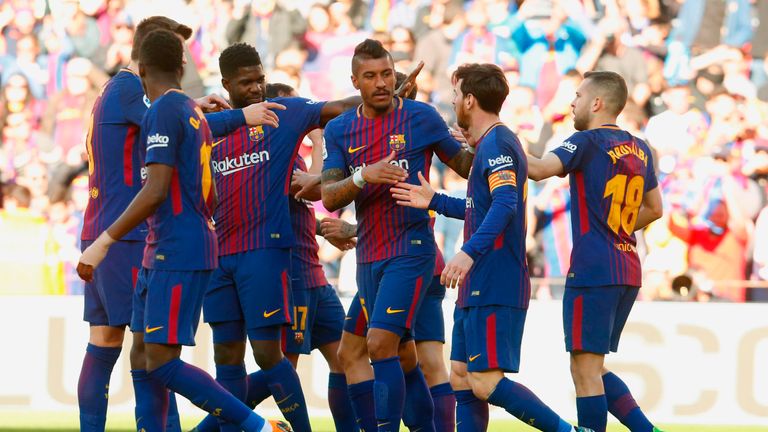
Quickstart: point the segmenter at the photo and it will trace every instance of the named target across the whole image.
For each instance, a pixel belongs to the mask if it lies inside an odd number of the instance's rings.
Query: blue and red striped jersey
[[[575,133],[553,152],[562,162],[566,173],[570,174],[572,232],[573,236],[573,246],[566,286],[580,287],[618,285],[641,286],[641,269],[636,247],[634,228],[643,199],[644,193],[658,187],[651,151],[646,143],[614,125],[605,125],[599,128]]]
[[[495,305],[504,305],[524,309],[528,307],[530,296],[530,282],[527,263],[525,241],[526,236],[527,160],[521,145],[514,133],[504,125],[499,124],[486,133],[476,145],[476,153],[468,182],[465,215],[463,251],[475,260],[460,289],[457,304],[461,307]]]
[[[89,183],[90,199],[86,208],[81,236],[81,240],[94,240],[119,217],[141,188],[144,171],[144,150],[138,140],[141,121],[149,106],[149,101],[145,96],[140,80],[134,73],[127,69],[121,69],[104,87],[93,108],[86,143],[88,155]],[[144,240],[147,232],[147,225],[143,223],[123,237],[123,240]]]
[[[302,199],[289,199],[291,223],[295,240],[292,250],[292,266],[291,271],[294,277],[303,279],[305,287],[310,288],[322,287],[328,284],[323,268],[319,261],[319,246],[316,239],[316,221],[314,209],[312,204]],[[306,165],[301,157],[298,157],[294,165],[294,169],[307,170]]]
[[[146,165],[163,164],[173,168],[171,182],[167,197],[156,211],[148,220],[149,232],[144,253],[143,266],[150,269],[186,271],[215,269],[217,265],[218,252],[216,235],[212,221],[215,189],[211,159],[212,135],[205,117],[194,101],[179,90],[169,90],[154,102],[147,112],[141,125],[141,142],[146,145]]]
[[[283,104],[288,109],[275,111],[279,119],[279,128],[267,126],[242,127],[226,136],[215,139],[212,156],[220,204],[215,213],[216,228],[219,239],[219,252],[222,256],[260,248],[291,248],[294,242],[289,211],[289,191],[293,163],[302,140],[306,133],[319,126],[321,110],[324,104],[301,98],[277,98],[272,101]]]
[[[396,151],[396,159],[391,162],[407,170],[409,174],[407,182],[419,185],[417,174],[420,170],[427,179],[434,152],[443,162],[448,161],[461,150],[460,144],[452,138],[445,123],[434,108],[427,104],[407,99],[395,98],[396,107],[390,113],[371,119],[362,116],[362,106],[346,112],[327,124],[325,131],[326,149],[324,169],[341,169],[348,177],[368,164],[374,163],[388,156],[392,150]],[[402,255],[422,255],[435,253],[435,244],[433,231],[429,223],[430,217],[427,211],[408,207],[398,206],[391,196],[388,185],[367,184],[355,198],[358,227],[357,261],[364,264]]]

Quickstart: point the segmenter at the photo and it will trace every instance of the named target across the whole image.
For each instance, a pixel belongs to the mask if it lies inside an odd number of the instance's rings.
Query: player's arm
[[[527,155],[528,167],[528,177],[534,181],[538,181],[555,176],[560,176],[565,174],[564,166],[560,158],[554,152],[549,152],[540,159],[530,155]]]
[[[279,125],[279,120],[273,110],[285,110],[286,106],[273,102],[264,102],[252,104],[242,109],[226,110],[219,112],[204,114],[214,137],[223,137],[245,125],[252,126],[263,125],[277,128]]]
[[[387,157],[364,167],[351,176],[345,178],[343,170],[338,168],[330,168],[323,171],[321,181],[321,192],[323,205],[330,211],[335,211],[351,203],[366,184],[387,184],[394,185],[407,179],[407,172],[399,166],[389,164],[396,157],[396,152],[392,151]]]
[[[445,195],[434,191],[429,183],[419,171],[417,174],[420,181],[420,185],[415,185],[403,182],[398,183],[389,190],[398,205],[422,209],[436,210],[436,212],[446,216],[458,219],[464,219],[465,215],[466,200]]]
[[[637,218],[635,226],[635,231],[641,230],[654,221],[660,218],[663,214],[662,198],[658,187],[656,187],[651,190],[644,193],[643,199]]]
[[[467,149],[463,147],[456,155],[446,162],[448,166],[462,177],[466,179],[469,177],[469,172],[472,166],[474,158],[474,154]]]
[[[317,201],[321,199],[321,191],[320,187],[321,183],[321,175],[311,174],[305,171],[296,168],[293,172],[291,182],[291,194],[297,199],[304,199],[310,201]]]
[[[166,199],[170,185],[173,171],[173,167],[162,164],[149,164],[147,168],[147,179],[143,187],[118,219],[89,246],[83,253],[79,261],[77,268],[78,275],[85,281],[91,281],[93,276],[93,270],[105,257],[109,247],[151,216],[162,203]]]

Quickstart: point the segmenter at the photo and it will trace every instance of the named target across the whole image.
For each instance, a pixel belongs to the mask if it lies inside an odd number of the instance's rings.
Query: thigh
[[[424,256],[401,256],[390,259],[380,264],[376,272],[380,275],[377,293],[370,317],[369,327],[387,330],[402,336],[410,331],[415,317],[419,310],[431,282],[435,258],[433,254]]]
[[[434,341],[445,342],[445,329],[442,303],[445,296],[445,288],[440,282],[440,275],[433,277],[424,299],[413,323],[414,329],[413,334],[416,342],[427,341]]]
[[[611,335],[614,325],[617,310],[623,290],[621,287],[581,287],[577,288],[567,287],[563,299],[563,320],[566,348],[567,352],[576,352],[581,351],[602,354],[608,354],[611,344]]]
[[[505,372],[519,372],[521,344],[527,310],[505,306],[493,306],[468,307],[463,324],[466,342],[467,364],[468,372],[481,372],[495,369],[499,369]]]
[[[238,260],[233,274],[245,320],[247,329],[255,329],[291,323],[292,319],[290,264],[290,249],[258,249],[238,254]]]
[[[235,285],[232,272],[235,255],[224,256],[219,258],[219,266],[212,272],[211,281],[204,296],[203,309],[204,322],[213,324],[216,323],[243,320],[243,313],[241,308],[240,299]]]
[[[132,241],[117,241],[109,250],[103,261],[94,271],[93,281],[85,283],[84,298],[84,320],[93,325],[103,325],[115,327],[121,327],[131,323],[132,303],[134,289],[141,265],[144,243]],[[91,242],[82,242],[83,249],[89,246]]]
[[[212,271],[173,271],[149,270],[146,274],[146,297],[144,315],[144,343],[152,343],[172,345],[195,345],[194,339],[201,312],[203,297],[210,281]]]

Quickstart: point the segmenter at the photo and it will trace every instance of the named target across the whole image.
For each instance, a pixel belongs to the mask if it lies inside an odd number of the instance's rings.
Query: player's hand
[[[462,128],[455,122],[449,130],[452,137],[461,143],[469,146],[474,147],[476,144],[475,140],[473,140],[468,130]]]
[[[321,220],[321,235],[325,238],[329,240],[333,239],[348,240],[353,238],[357,235],[355,226],[343,220],[329,217]]]
[[[76,269],[78,274],[81,279],[87,282],[91,282],[93,278],[93,271],[101,262],[105,257],[109,248],[115,241],[105,230],[90,246],[85,249],[80,258]]]
[[[416,78],[424,67],[424,62],[420,61],[416,68],[409,74],[398,89],[396,89],[395,94],[401,97],[405,97],[409,94],[412,89],[416,84]]]
[[[398,205],[412,207],[422,209],[427,209],[435,193],[428,181],[423,176],[420,171],[417,174],[421,185],[414,185],[409,183],[399,182],[389,190]]]
[[[285,106],[278,103],[265,101],[266,102],[255,103],[243,108],[243,112],[246,122],[249,126],[256,126],[260,125],[271,126],[275,128],[279,127],[279,117],[271,110],[286,110]]]
[[[293,191],[295,199],[306,199],[310,201],[316,201],[319,197],[320,175],[314,175],[302,170],[297,169],[293,171],[291,182],[291,191]]]
[[[231,109],[231,107],[227,101],[222,97],[216,94],[211,94],[195,100],[196,103],[201,109],[204,113],[208,113],[217,112],[226,109]]]
[[[459,251],[446,265],[441,275],[441,283],[447,288],[458,288],[466,277],[474,262],[472,258],[463,251]]]
[[[407,180],[408,172],[399,166],[389,163],[394,160],[397,153],[393,150],[387,157],[375,163],[362,168],[362,176],[366,183],[377,184],[390,184],[394,185],[399,182],[403,182]]]

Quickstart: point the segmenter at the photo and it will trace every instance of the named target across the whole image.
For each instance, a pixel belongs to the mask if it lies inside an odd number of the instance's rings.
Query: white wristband
[[[361,189],[365,186],[366,182],[362,174],[362,169],[361,169],[359,170],[358,170],[354,173],[352,178],[355,185],[356,186]]]
[[[474,155],[475,153],[475,148],[471,146],[467,145],[467,147],[466,148],[469,153]]]

